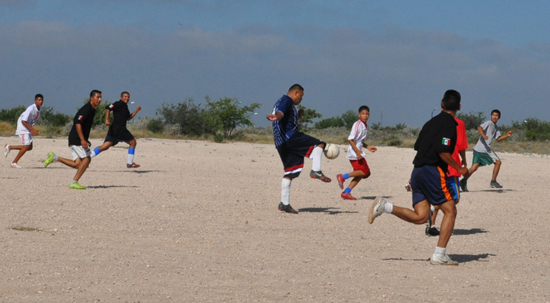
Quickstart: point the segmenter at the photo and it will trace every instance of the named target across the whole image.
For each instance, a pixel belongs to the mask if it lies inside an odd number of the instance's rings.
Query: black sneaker
[[[317,171],[311,170],[310,173],[310,177],[316,179],[318,179],[326,183],[331,182],[331,179],[325,176],[322,172],[323,171]]]
[[[502,188],[502,184],[501,186],[496,180],[491,180],[490,185],[491,188]]]
[[[461,190],[463,191],[461,192],[468,192],[467,185],[467,180],[465,179],[463,179],[459,181]]]
[[[294,210],[290,204],[288,205],[284,205],[281,201],[278,207],[278,208],[278,209],[287,213],[298,214],[298,211]]]
[[[426,228],[426,235],[431,236],[438,236],[440,234],[439,230],[435,227],[429,227],[431,228]]]

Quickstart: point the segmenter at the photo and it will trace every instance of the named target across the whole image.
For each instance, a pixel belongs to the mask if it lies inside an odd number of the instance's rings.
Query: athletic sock
[[[352,191],[351,188],[347,187],[344,191],[345,194],[350,193]]]
[[[100,154],[101,150],[100,151],[99,147],[95,147],[90,156],[92,158]]]
[[[54,155],[53,158],[54,161],[58,161],[58,156],[56,155]]]
[[[433,213],[435,210],[434,206],[430,204],[430,209]]]
[[[129,148],[128,153],[128,163],[130,166],[133,162],[135,150],[134,148]]]
[[[392,213],[393,211],[393,204],[388,202],[387,203],[386,201],[385,206],[384,212],[388,213]]]
[[[349,173],[344,173],[346,174],[342,174],[342,176],[344,179],[348,179],[350,177]]]
[[[78,182],[76,180],[72,180],[71,183],[72,184],[74,184]]]
[[[437,247],[437,245],[434,253],[434,254],[438,256],[440,256],[445,255],[446,251],[446,248]]]
[[[284,178],[282,179],[281,188],[282,192],[281,193],[281,202],[285,205],[289,205],[290,196],[291,180]]]
[[[321,171],[321,158],[323,154],[323,149],[317,146],[313,150],[310,157],[312,158],[312,170],[315,171]]]

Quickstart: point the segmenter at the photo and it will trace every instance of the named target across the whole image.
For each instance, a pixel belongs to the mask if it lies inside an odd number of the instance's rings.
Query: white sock
[[[285,205],[289,205],[290,195],[291,184],[291,180],[284,178],[282,179],[281,188],[282,192],[281,193],[281,202]]]
[[[128,162],[126,162],[130,165],[133,163],[134,155],[135,154],[128,154]]]
[[[430,209],[433,213],[435,210],[434,206],[430,204]]]
[[[388,202],[386,202],[384,206],[385,206],[384,212],[389,213],[391,214],[393,211],[393,204]]]
[[[323,149],[317,146],[317,147],[314,148],[311,154],[310,158],[312,158],[312,170],[315,171],[321,171],[321,161],[323,153]]]
[[[446,248],[437,247],[437,245],[434,253],[434,254],[440,256],[445,255],[446,251]]]

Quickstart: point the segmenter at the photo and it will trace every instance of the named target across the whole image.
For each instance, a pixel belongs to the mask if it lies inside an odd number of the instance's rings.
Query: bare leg
[[[84,173],[88,167],[91,160],[90,157],[86,157],[86,158],[81,159],[80,163],[77,168],[77,172],[75,175],[74,179],[75,181],[79,181],[79,180]]]
[[[440,205],[440,209],[443,211],[444,215],[441,225],[439,238],[438,242],[437,247],[446,248],[446,247],[451,236],[453,231],[456,218],[457,214],[456,203],[453,199]]]
[[[492,180],[496,180],[497,177],[502,163],[499,159],[498,161],[495,162],[492,176]]]
[[[392,214],[402,219],[402,220],[416,224],[423,224],[428,221],[430,210],[430,205],[427,200],[423,200],[414,206],[414,211],[410,209],[396,206],[394,204]]]
[[[28,151],[32,150],[33,148],[32,144],[30,145],[24,145],[10,146],[10,150],[19,150],[19,151],[12,163],[18,163],[18,162],[23,155]]]

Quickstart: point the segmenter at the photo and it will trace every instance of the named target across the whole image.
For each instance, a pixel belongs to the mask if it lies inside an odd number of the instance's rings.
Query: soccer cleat
[[[298,211],[294,210],[290,204],[286,205],[285,205],[281,202],[279,203],[278,209],[287,213],[298,214]]]
[[[433,265],[448,265],[457,266],[458,264],[458,262],[451,260],[446,254],[439,256],[438,256],[435,254],[434,253],[430,259],[430,263]]]
[[[338,184],[341,189],[343,189],[344,184],[345,180],[342,175],[343,174],[339,174],[335,177],[337,177]]]
[[[352,193],[342,193],[341,196],[344,200],[356,200],[358,199],[354,197],[350,194]]]
[[[325,176],[322,172],[323,171],[317,171],[311,170],[310,175],[311,178],[318,179],[326,183],[331,182],[331,179]]]
[[[502,188],[503,186],[499,184],[496,180],[491,180],[490,185],[491,188]]]
[[[10,150],[10,146],[9,144],[5,144],[5,148],[4,153],[5,157],[7,157],[11,149]]]
[[[127,164],[127,168],[139,168],[140,166],[140,165],[133,162],[131,163],[133,164]]]
[[[432,230],[432,222],[433,212],[430,207],[429,217],[426,223],[425,234],[428,236],[430,236],[430,230]],[[439,235],[439,232],[438,233]]]
[[[87,188],[81,185],[77,182],[75,183],[70,183],[69,186],[70,189],[77,189],[84,190]]]
[[[21,166],[16,163],[11,163],[11,168],[19,168],[19,169],[23,167]]]
[[[467,185],[467,180],[465,179],[463,179],[459,181],[461,190],[464,192],[468,192]]]
[[[406,191],[411,192],[412,190],[411,185],[410,187],[410,183],[406,183],[405,186]]]
[[[375,218],[379,216],[384,213],[386,201],[383,197],[376,197],[370,210],[369,209],[369,213],[368,220],[369,224],[372,224]]]
[[[431,236],[438,236],[440,234],[439,230],[435,227],[429,227],[431,228],[426,227],[426,235]]]
[[[44,167],[46,167],[51,164],[54,160],[53,158],[55,155],[55,153],[51,152],[50,152],[49,151],[47,159],[44,162]]]

